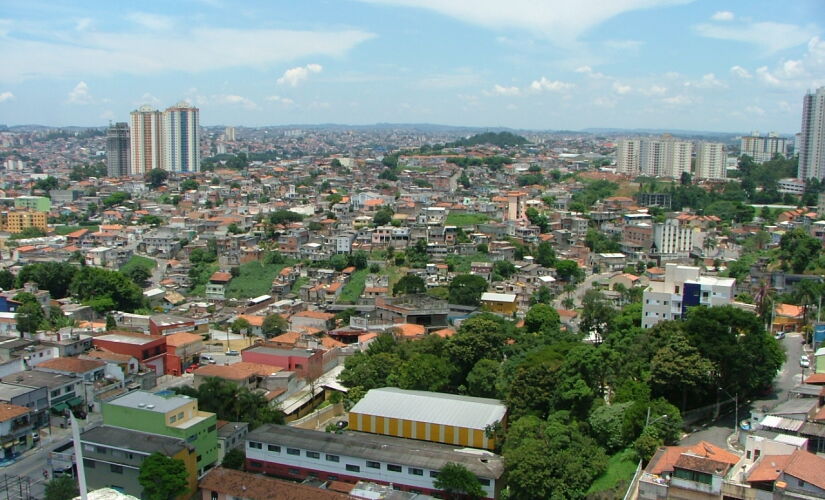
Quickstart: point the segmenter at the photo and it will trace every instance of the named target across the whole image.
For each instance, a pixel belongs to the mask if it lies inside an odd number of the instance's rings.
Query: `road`
[[[594,274],[589,276],[583,281],[576,286],[576,290],[573,294],[573,299],[575,303],[575,307],[579,307],[586,292],[588,290],[592,287],[594,282],[599,280],[608,278],[615,273],[609,272],[604,272],[606,273]],[[554,301],[554,307],[558,308],[562,308],[562,303],[565,298],[568,295],[562,292]]]
[[[800,383],[802,379],[802,370],[798,363],[802,353],[801,334],[789,334],[780,342],[787,355],[785,363],[780,370],[775,380],[772,392],[759,400],[742,403],[739,410],[739,421],[749,418],[751,408],[770,409],[788,399],[790,390]],[[728,413],[706,426],[701,430],[690,434],[680,441],[680,445],[691,445],[703,440],[724,448],[727,447],[726,439],[734,432],[734,417],[733,413]]]

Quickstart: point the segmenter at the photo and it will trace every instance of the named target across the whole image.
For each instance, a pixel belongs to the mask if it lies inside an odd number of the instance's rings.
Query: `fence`
[[[305,429],[316,429],[318,425],[334,417],[341,416],[344,412],[343,404],[339,403],[338,404],[334,404],[315,411],[299,419],[288,423],[288,425]]]
[[[717,403],[687,411],[682,414],[683,425],[687,426],[700,421],[713,418],[717,413]],[[736,403],[735,398],[725,400],[721,400],[718,404],[718,416],[734,410]]]
[[[638,488],[638,482],[643,471],[642,466],[642,460],[640,460],[637,466],[636,470],[628,488],[624,496],[623,500],[629,500],[636,497],[636,493]]]

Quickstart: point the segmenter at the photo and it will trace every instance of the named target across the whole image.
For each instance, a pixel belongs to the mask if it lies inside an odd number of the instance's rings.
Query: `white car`
[[[804,368],[809,368],[810,366],[810,361],[807,355],[802,355],[800,358],[800,366]]]

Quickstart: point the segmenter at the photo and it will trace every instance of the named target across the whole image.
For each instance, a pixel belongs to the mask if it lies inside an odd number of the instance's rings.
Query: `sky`
[[[129,112],[146,103],[161,110],[184,100],[199,107],[201,124],[249,126],[334,123],[344,124],[417,123],[544,130],[599,128],[655,128],[729,132],[770,131],[793,133],[799,131],[803,93],[825,85],[825,0],[764,1],[676,0],[192,0],[124,2],[118,1],[2,0],[0,8],[0,124],[103,126],[112,121],[128,121]]]

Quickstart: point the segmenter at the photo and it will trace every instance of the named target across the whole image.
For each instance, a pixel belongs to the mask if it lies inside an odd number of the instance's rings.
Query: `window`
[[[281,451],[281,447],[276,445],[268,445],[267,447],[268,451],[273,452],[280,453]]]
[[[290,455],[300,455],[300,451],[299,449],[291,448],[287,448],[286,452]]]
[[[177,416],[178,420],[182,420],[184,416],[184,413],[183,412],[179,412]]]
[[[439,472],[437,471],[430,471],[429,476],[432,478],[437,478],[439,474]]]
[[[477,478],[477,479],[482,486],[490,486],[491,483],[489,479],[478,477]]]
[[[360,466],[351,464],[346,464],[346,470],[352,472],[360,472]]]
[[[327,461],[336,462],[336,464],[340,460],[339,456],[335,455],[327,454],[326,457],[325,457]]]
[[[95,448],[93,445],[85,444],[84,443],[83,449],[84,451],[89,452],[94,452]]]
[[[380,464],[379,462],[371,461],[367,461],[366,463],[366,467],[369,468],[380,469]]]
[[[262,449],[262,443],[249,441],[249,447],[251,448],[258,449]]]
[[[399,465],[391,464],[387,464],[387,470],[395,472],[402,472],[402,467]]]
[[[123,473],[123,467],[119,465],[111,464],[110,465],[110,470],[112,473],[121,474]]]
[[[805,485],[805,481],[798,479],[798,486],[800,487],[804,487]]]
[[[216,492],[214,491],[212,492],[211,493],[211,500],[218,500],[219,496],[220,495]]]
[[[319,459],[320,457],[320,453],[312,451],[305,451],[305,455],[309,458],[315,459]]]
[[[96,452],[102,454],[106,454],[107,448],[99,446],[96,447]]]
[[[408,467],[408,473],[412,475],[421,476],[423,476],[423,470],[418,468],[414,468],[410,467],[409,469]]]
[[[56,390],[51,391],[51,396],[54,397],[59,397],[60,393],[60,389],[56,389]]]
[[[176,422],[177,418],[175,415],[172,415],[170,418],[170,423],[172,423]]]
[[[84,467],[93,469],[94,467],[95,469],[96,462],[92,460],[85,458],[83,460]]]

